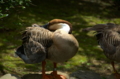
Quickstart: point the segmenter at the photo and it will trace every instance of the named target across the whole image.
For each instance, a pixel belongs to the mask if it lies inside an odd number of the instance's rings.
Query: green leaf
[[[5,1],[1,0],[1,3],[5,3],[3,2]]]
[[[10,8],[14,8],[14,7],[11,3]]]
[[[23,6],[22,5],[22,9],[25,9],[27,7]]]
[[[4,14],[0,13],[0,18],[6,17],[10,15],[8,14]]]
[[[9,10],[8,6],[7,8],[6,6],[6,10]]]
[[[19,1],[19,5],[22,5],[23,3],[23,1],[21,1],[23,0]]]

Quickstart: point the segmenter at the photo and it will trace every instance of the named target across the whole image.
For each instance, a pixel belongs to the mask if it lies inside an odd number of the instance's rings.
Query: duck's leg
[[[114,74],[116,78],[116,79],[120,79],[120,75],[115,68],[114,61],[111,62],[113,68]]]
[[[45,74],[45,68],[46,62],[45,59],[42,63],[42,79],[52,79],[52,76],[48,75]]]
[[[62,75],[58,75],[57,72],[57,63],[53,63],[54,69],[53,67],[53,72],[51,74],[53,77],[53,79],[66,79],[66,77]]]

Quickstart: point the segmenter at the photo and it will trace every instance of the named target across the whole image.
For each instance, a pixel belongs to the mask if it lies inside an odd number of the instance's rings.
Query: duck
[[[74,56],[75,56],[78,50],[79,46],[79,44],[76,38],[73,36],[72,31],[72,24],[69,22],[65,20],[61,19],[52,19],[54,20],[50,20],[47,24],[41,26],[37,24],[33,24],[32,26],[26,28],[23,33],[22,36],[22,45],[17,48],[15,53],[26,63],[29,64],[39,63],[42,62],[42,79],[68,79],[65,76],[57,74],[57,63],[62,63],[67,61]],[[53,70],[51,74],[52,75],[49,75],[45,74],[45,70],[46,62],[45,60],[49,60],[53,62]]]
[[[115,66],[115,62],[120,62],[120,56],[119,58],[120,54],[120,25],[112,23],[107,23],[105,24],[99,24],[95,25],[92,27],[84,28],[82,31],[86,32],[91,31],[96,31],[96,34],[95,35],[97,39],[98,43],[103,50],[104,53],[106,57],[110,60],[114,73],[114,75],[116,79],[120,79],[120,75],[116,69]]]

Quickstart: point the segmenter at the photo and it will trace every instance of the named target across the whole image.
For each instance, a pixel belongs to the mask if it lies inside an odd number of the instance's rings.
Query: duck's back
[[[43,45],[44,47],[46,47],[46,48],[49,47],[51,44],[52,43],[52,34],[54,33],[50,32],[50,31],[41,27],[27,27],[26,30],[24,31],[22,40],[23,40],[23,45],[25,42],[28,42],[28,41],[35,41],[41,44],[41,45]],[[31,43],[32,43],[32,42]],[[31,44],[32,45],[32,44]]]

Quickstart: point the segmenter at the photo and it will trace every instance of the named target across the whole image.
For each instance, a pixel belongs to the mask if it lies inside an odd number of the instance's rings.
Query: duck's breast
[[[63,62],[64,62],[71,58],[77,53],[78,49],[79,46],[77,41],[73,35],[69,34],[63,30],[56,30],[53,35],[53,42],[52,46],[48,49],[48,59],[51,60],[55,62],[60,62],[58,63]]]

